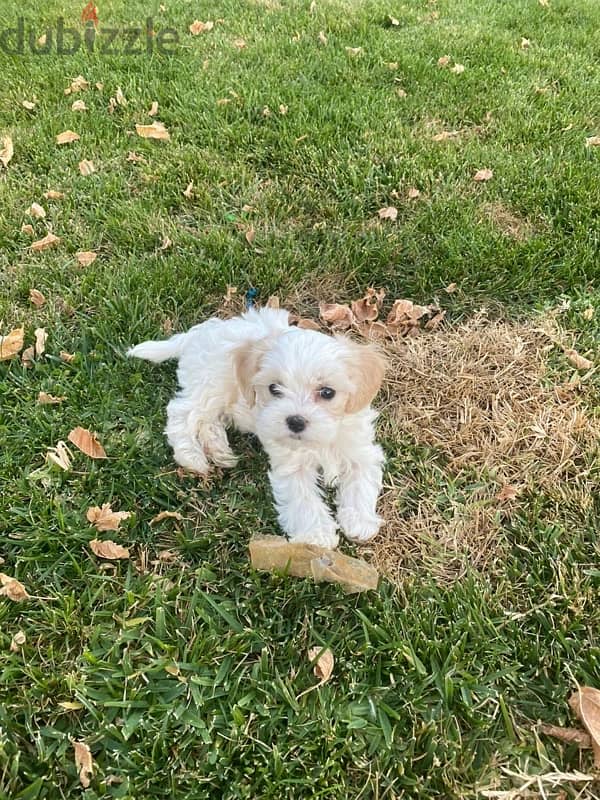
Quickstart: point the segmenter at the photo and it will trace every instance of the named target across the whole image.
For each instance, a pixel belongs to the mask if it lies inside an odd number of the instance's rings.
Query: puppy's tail
[[[159,341],[154,341],[150,340],[139,344],[128,350],[126,354],[130,357],[134,357],[147,360],[155,363],[159,363],[167,360],[180,357],[183,350],[186,333],[174,335],[167,340]]]

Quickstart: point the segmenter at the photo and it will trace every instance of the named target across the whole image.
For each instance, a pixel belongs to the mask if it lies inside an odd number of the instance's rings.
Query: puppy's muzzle
[[[302,432],[306,427],[307,423],[306,419],[301,416],[297,415],[287,416],[286,421],[287,425],[291,432],[298,434]]]

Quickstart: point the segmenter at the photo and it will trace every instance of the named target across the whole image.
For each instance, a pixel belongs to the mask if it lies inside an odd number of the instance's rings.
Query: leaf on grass
[[[64,396],[54,396],[43,391],[40,391],[38,395],[37,402],[42,405],[56,405],[62,403],[67,398]]]
[[[384,207],[378,210],[378,214],[380,219],[388,219],[392,221],[396,221],[398,214],[398,208],[391,206],[389,207]]]
[[[438,66],[442,68],[443,68],[447,67],[450,62],[451,58],[451,57],[447,55],[440,57],[437,62]]]
[[[154,117],[158,112],[158,103],[157,101],[153,101],[151,105],[151,107],[148,112],[147,112],[149,116]]]
[[[97,258],[97,253],[90,251],[81,251],[76,253],[76,258],[81,267],[85,267],[90,266]]]
[[[60,237],[58,237],[51,232],[41,239],[34,242],[30,245],[30,249],[37,252],[45,250],[59,244],[61,240]]]
[[[75,765],[78,772],[81,785],[87,789],[90,785],[90,780],[93,775],[93,761],[90,749],[86,743],[78,741],[73,741]]]
[[[321,45],[326,46],[328,42],[328,38],[324,32],[325,31],[319,31],[318,38],[319,41]]]
[[[0,591],[0,596],[6,597],[14,602],[21,602],[29,598],[30,596],[21,582],[14,578],[3,573],[0,573],[0,582],[1,586]]]
[[[115,100],[118,105],[122,107],[127,107],[128,102],[125,96],[120,87],[117,88],[115,95]]]
[[[266,308],[279,309],[280,307],[280,301],[278,296],[276,295],[271,295],[268,299],[266,303]]]
[[[358,56],[363,54],[364,51],[362,47],[345,47],[346,52],[351,56],[354,57]]]
[[[226,307],[232,304],[235,300],[238,293],[238,288],[235,286],[227,285],[226,295],[223,296],[223,303]]]
[[[69,94],[87,90],[90,85],[88,81],[81,75],[79,75],[72,81],[69,87],[64,90],[64,94],[68,96]]]
[[[422,317],[430,313],[430,308],[414,304],[411,300],[397,299],[394,303],[387,317],[386,324],[393,327],[414,327]]]
[[[6,336],[0,336],[0,361],[8,360],[21,352],[24,342],[24,328],[21,327],[10,331]]]
[[[584,320],[589,321],[594,318],[595,311],[594,307],[589,306],[591,307],[586,308],[582,313],[582,316]]]
[[[46,460],[56,465],[65,471],[70,470],[72,462],[72,453],[63,441],[59,441],[55,447],[49,448],[46,454]]]
[[[45,351],[45,347],[48,335],[44,328],[35,328],[35,353],[36,357],[43,355]]]
[[[214,22],[209,20],[205,22],[198,20],[194,20],[194,22],[189,25],[189,30],[192,35],[196,36],[202,33],[208,32],[214,28]]]
[[[170,141],[170,134],[164,125],[161,122],[155,121],[152,124],[148,125],[135,124],[136,132],[140,137],[144,138]]]
[[[313,647],[308,650],[308,659],[312,662],[316,659],[313,669],[315,675],[319,680],[321,685],[325,683],[330,679],[333,672],[334,664],[334,657],[330,648]]]
[[[233,42],[233,44],[236,48],[240,50],[244,49],[247,45],[246,41],[242,38],[236,38]]]
[[[592,136],[587,138],[586,137],[585,144],[587,147],[594,146],[600,146],[600,136]]]
[[[424,328],[429,331],[436,330],[441,324],[444,320],[446,316],[446,311],[444,310],[436,313],[425,324]]]
[[[96,172],[96,169],[93,161],[84,159],[78,163],[80,174],[84,176],[88,176]]]
[[[580,720],[590,735],[594,754],[594,762],[596,767],[600,766],[600,690],[586,686],[581,686],[579,690],[573,693],[569,699],[569,705],[573,711]]]
[[[143,155],[138,154],[134,151],[129,151],[126,161],[136,163],[147,163]]]
[[[450,70],[452,73],[457,74],[462,74],[465,70],[465,66],[459,63],[455,63],[455,64]]]
[[[162,511],[153,518],[151,519],[150,523],[151,525],[170,518],[175,519],[178,521],[182,521],[184,518],[179,512],[169,511]]]
[[[484,168],[477,171],[473,177],[473,180],[477,182],[484,182],[490,180],[493,176],[493,171],[488,168]]]
[[[385,290],[382,289],[378,291],[369,286],[366,296],[358,300],[352,301],[351,306],[352,312],[358,323],[376,320],[385,295]]]
[[[193,188],[194,184],[193,180],[188,183],[188,184],[185,190],[183,190],[183,194],[187,199],[191,199],[193,196]]]
[[[444,291],[449,294],[456,292],[458,287],[456,283],[453,282],[444,288]]]
[[[68,440],[78,448],[83,453],[94,459],[102,459],[107,458],[106,453],[104,449],[98,440],[96,434],[88,430],[78,426],[71,431],[68,436]]]
[[[44,208],[38,203],[34,202],[27,210],[27,214],[37,219],[41,219],[46,217],[46,212]]]
[[[87,511],[86,516],[88,521],[99,531],[117,531],[122,521],[132,516],[130,512],[113,511],[111,507],[110,503],[105,503],[100,507],[90,507]]]
[[[122,546],[110,540],[104,541],[94,539],[89,541],[90,548],[95,555],[106,560],[115,560],[128,559],[130,555],[129,549]]]
[[[512,500],[516,498],[520,495],[520,489],[513,485],[505,484],[496,496],[496,499],[502,502]]]
[[[25,234],[30,236],[34,236],[35,232],[33,226],[30,224],[23,224],[21,227],[21,232]]]
[[[27,368],[29,368],[33,366],[35,354],[34,348],[33,346],[29,346],[22,352],[21,359],[23,365]]]
[[[74,101],[71,107],[72,112],[73,111],[84,111],[88,110],[86,105],[84,101],[82,100],[77,100],[75,101]]]
[[[69,711],[74,710],[80,710],[84,707],[82,703],[78,702],[68,701],[64,701],[57,704],[57,705],[62,708]]]
[[[288,112],[288,106],[284,104],[280,104],[278,108],[280,114],[282,115],[286,115]]]
[[[75,354],[72,354],[65,351],[60,351],[59,356],[62,361],[66,363],[71,363],[75,358]]]
[[[564,742],[568,744],[576,744],[579,748],[588,749],[592,747],[592,741],[590,735],[584,731],[574,728],[566,728],[549,724],[542,724],[537,727],[538,731]]]
[[[447,141],[447,140],[456,138],[461,135],[459,130],[452,130],[450,131],[443,131],[433,136],[432,137],[432,141],[437,142]]]
[[[0,161],[6,169],[14,154],[14,148],[12,138],[9,136],[2,136],[0,139]]]
[[[25,643],[26,641],[26,636],[23,631],[19,631],[13,635],[11,640],[10,647],[10,652],[18,652]]]
[[[252,245],[255,239],[255,229],[251,226],[246,229],[245,234],[245,238],[248,244]]]
[[[70,130],[65,130],[67,131],[62,132],[56,136],[56,143],[60,145],[71,143],[80,139],[80,135]]]
[[[589,369],[594,366],[592,361],[580,355],[576,350],[572,349],[565,349],[565,354],[571,363],[578,369]]]
[[[419,190],[415,187],[411,187],[408,191],[406,196],[410,199],[416,199],[421,195],[420,190]]]
[[[34,109],[36,105],[36,103],[31,101],[25,100],[23,100],[21,104],[25,109],[30,111]]]
[[[29,298],[31,303],[38,308],[41,308],[46,302],[46,298],[42,292],[34,288],[31,288],[29,294]]]
[[[349,306],[335,303],[321,303],[319,307],[320,316],[323,321],[329,324],[334,328],[343,329],[350,327],[353,323],[354,319],[352,311]]]
[[[527,49],[531,46],[531,41],[527,38],[522,36],[521,41],[521,45],[520,45],[522,49]]]
[[[47,199],[54,200],[56,200],[63,199],[65,195],[62,192],[54,190],[48,190],[44,195]]]

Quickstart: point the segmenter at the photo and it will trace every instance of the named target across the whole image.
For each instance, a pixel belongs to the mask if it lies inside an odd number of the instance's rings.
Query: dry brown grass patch
[[[525,241],[530,238],[535,234],[535,227],[530,221],[517,215],[501,203],[490,203],[485,206],[483,210],[486,217],[505,235],[517,241]]]

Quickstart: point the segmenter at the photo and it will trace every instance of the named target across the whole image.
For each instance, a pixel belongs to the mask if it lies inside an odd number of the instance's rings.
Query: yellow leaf
[[[318,38],[321,45],[326,46],[328,42],[328,39],[324,31],[320,31],[318,35]]]
[[[450,71],[455,74],[462,74],[465,70],[465,66],[459,63],[456,63],[451,69]]]
[[[190,181],[187,186],[185,190],[184,189],[183,194],[187,199],[191,199],[193,195],[193,185],[194,185],[193,181]]]
[[[70,130],[66,130],[56,136],[56,143],[60,145],[71,143],[80,139],[80,135]]]
[[[127,107],[128,103],[120,87],[118,87],[115,94],[115,100],[118,105],[122,107]]]
[[[90,507],[86,514],[87,520],[99,531],[116,531],[119,529],[121,522],[131,516],[131,512],[120,512],[112,510],[110,503],[105,503],[100,507]]]
[[[64,194],[62,192],[54,190],[49,190],[43,195],[48,199],[53,200],[57,200],[62,199],[64,198]]]
[[[127,548],[121,546],[110,540],[105,541],[101,541],[94,539],[89,542],[90,548],[95,555],[106,560],[116,560],[127,559],[131,556]]]
[[[143,138],[157,139],[166,141],[170,140],[170,134],[162,123],[155,121],[149,125],[144,125],[136,124],[135,127],[138,135]]]
[[[364,51],[362,47],[345,47],[346,52],[350,55],[354,57],[358,56],[363,54]]]
[[[30,249],[37,252],[47,249],[59,244],[61,241],[60,237],[55,236],[54,234],[50,232],[43,238],[34,242],[30,245]]]
[[[2,136],[0,139],[0,161],[6,169],[14,154],[14,150],[12,138],[9,136]]]
[[[21,328],[11,330],[6,336],[0,336],[0,361],[8,360],[22,351],[24,340],[24,330],[21,326]]]
[[[0,596],[4,596],[14,602],[20,602],[29,598],[30,596],[21,582],[3,573],[0,573],[0,582],[1,586],[0,591]]]
[[[97,256],[96,252],[90,251],[79,251],[75,256],[78,262],[82,267],[86,267],[92,264],[96,260]]]
[[[191,34],[195,36],[208,31],[212,30],[214,26],[214,22],[209,20],[205,22],[198,20],[194,20],[194,22],[189,26],[189,30]]]
[[[95,433],[81,427],[76,427],[68,434],[68,440],[73,444],[81,451],[85,454],[94,459],[103,459],[107,457],[104,449],[99,442]]]
[[[89,746],[83,742],[77,741],[73,741],[75,765],[79,772],[79,780],[84,789],[90,787],[90,780],[93,775],[93,760]]]
[[[151,525],[159,522],[163,520],[172,518],[178,521],[182,521],[184,518],[179,512],[169,511],[162,511],[153,518],[150,522]]]
[[[66,710],[79,710],[84,707],[82,703],[70,701],[65,701],[57,703],[57,705],[62,708]]]
[[[586,308],[582,313],[582,317],[587,321],[588,321],[594,318],[595,311],[594,307],[589,306],[591,307]]]

